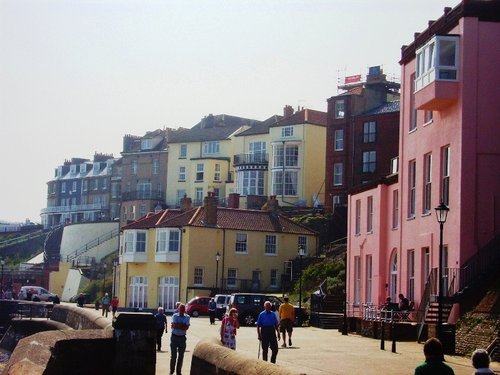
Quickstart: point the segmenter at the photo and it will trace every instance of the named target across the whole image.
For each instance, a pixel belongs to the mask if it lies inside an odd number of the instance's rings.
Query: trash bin
[[[445,354],[451,355],[455,354],[455,334],[456,330],[455,329],[455,325],[451,324],[443,324],[441,328],[441,334],[440,341],[442,342],[444,355]]]

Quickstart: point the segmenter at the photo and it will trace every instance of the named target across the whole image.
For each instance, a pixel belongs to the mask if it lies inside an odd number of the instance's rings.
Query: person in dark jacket
[[[155,315],[157,330],[156,339],[157,347],[157,351],[159,352],[161,351],[162,341],[163,332],[167,333],[167,318],[165,314],[164,315],[164,311],[163,307],[158,307],[158,311]]]

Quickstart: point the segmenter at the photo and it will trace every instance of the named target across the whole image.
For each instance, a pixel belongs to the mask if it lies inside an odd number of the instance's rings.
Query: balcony
[[[179,263],[180,261],[180,255],[178,251],[176,252],[156,252],[155,257],[155,262],[158,263]]]
[[[130,263],[146,263],[147,261],[147,256],[146,252],[127,252],[122,254],[120,260],[120,264],[129,262]]]
[[[256,153],[254,154],[242,154],[234,155],[234,157],[233,162],[234,166],[256,165],[263,166],[267,166],[269,162],[268,161],[268,154],[264,153]]]
[[[80,212],[87,211],[104,210],[109,208],[108,204],[97,203],[95,204],[77,205],[57,206],[49,207],[41,209],[41,214],[52,214],[56,213],[75,212],[79,211]]]
[[[453,104],[458,99],[459,93],[459,82],[455,81],[434,80],[430,83],[415,93],[415,107],[420,110],[441,110]]]
[[[122,201],[126,201],[147,200],[164,201],[165,197],[165,192],[163,191],[157,190],[155,191],[143,191],[123,192],[122,195]]]

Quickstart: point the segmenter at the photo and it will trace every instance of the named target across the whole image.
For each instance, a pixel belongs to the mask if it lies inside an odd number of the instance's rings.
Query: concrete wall
[[[222,346],[217,338],[208,338],[200,341],[196,346],[193,353],[191,367],[191,374],[218,375],[298,375],[298,373],[289,370],[274,364],[257,359],[250,358],[237,352]]]

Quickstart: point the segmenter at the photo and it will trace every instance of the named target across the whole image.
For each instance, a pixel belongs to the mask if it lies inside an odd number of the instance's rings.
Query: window
[[[416,51],[416,68],[415,91],[418,91],[434,81],[443,80],[453,81],[457,80],[458,74],[458,36],[436,36],[425,45]]]
[[[359,235],[361,232],[361,202],[358,198],[358,200],[356,200],[355,213],[355,235]]]
[[[214,181],[221,181],[221,171],[220,164],[215,164],[214,179]]]
[[[88,180],[83,180],[82,183],[82,191],[85,191],[86,192],[88,188]]]
[[[83,162],[80,166],[80,172],[81,174],[85,174],[87,171],[87,165],[84,163]]]
[[[270,287],[274,288],[278,287],[278,270],[276,269],[271,269],[270,272]]]
[[[266,143],[264,142],[250,142],[249,145],[249,154],[252,155],[251,161],[252,160],[255,162],[261,162],[266,161]]]
[[[273,195],[278,195],[297,196],[298,171],[285,171],[283,179],[283,171],[277,170],[272,173],[273,182],[272,180]]]
[[[65,193],[66,191],[66,182],[63,182],[61,185],[61,193]]]
[[[277,144],[273,146],[274,151],[273,164],[273,168],[281,167],[285,166],[286,167],[298,167],[298,161],[299,149],[298,145],[294,144]]]
[[[334,151],[341,151],[345,148],[343,146],[344,144],[344,130],[342,129],[336,129],[334,133]]]
[[[247,195],[264,195],[264,171],[244,171],[238,173],[238,190],[239,194],[246,196]]]
[[[423,203],[424,203],[423,210],[423,214],[427,214],[431,212],[431,182],[432,160],[432,155],[427,153],[424,157],[424,172]]]
[[[410,99],[410,115],[409,128],[409,132],[410,132],[414,131],[417,127],[417,111],[415,101],[415,74],[410,75],[411,86]]]
[[[125,253],[132,253],[139,252],[144,253],[146,250],[146,243],[147,245],[146,239],[147,231],[125,231],[124,238],[125,236],[125,244],[124,249]]]
[[[156,252],[178,252],[180,244],[180,233],[178,229],[157,229],[157,241]]]
[[[301,248],[304,252],[304,254],[307,254],[308,250],[307,243],[307,237],[305,236],[298,236],[298,248]]]
[[[363,127],[363,143],[374,143],[376,140],[376,122],[374,121],[370,121],[368,122],[364,122]]]
[[[293,127],[289,126],[290,127],[283,127],[281,130],[281,137],[292,137],[293,135]]]
[[[181,200],[186,194],[186,190],[182,189],[178,189],[180,190],[177,190],[176,199],[176,206],[179,207],[180,205]]]
[[[200,204],[203,202],[204,195],[203,190],[203,188],[197,188],[199,187],[195,188],[195,198],[197,203]]]
[[[204,164],[200,164],[202,163],[198,164],[197,163],[196,170],[196,181],[203,181],[204,177]]]
[[[335,119],[341,119],[345,117],[345,104],[344,100],[337,100],[335,103]]]
[[[140,199],[150,199],[152,196],[152,187],[151,183],[147,180],[140,180],[137,184],[137,198]]]
[[[181,181],[185,181],[186,179],[186,168],[185,166],[181,166],[179,167],[179,171],[178,180]]]
[[[392,212],[392,229],[394,229],[398,228],[399,224],[399,194],[398,190],[394,190],[392,196],[393,211]]]
[[[179,278],[174,276],[163,276],[159,278],[158,291],[158,306],[162,306],[166,311],[175,311],[175,303],[178,299],[179,287]]]
[[[136,208],[135,206],[131,206],[131,210],[130,211],[131,215],[131,219],[134,220],[136,219]]]
[[[204,154],[218,154],[220,151],[220,146],[219,141],[212,141],[208,142],[205,142],[204,145]]]
[[[366,275],[366,279],[365,302],[367,303],[371,303],[372,301],[372,278],[373,274],[372,267],[372,255],[366,255],[366,272],[365,270]]]
[[[101,180],[102,182],[101,186],[102,190],[107,190],[107,184],[108,180],[105,178]]]
[[[433,121],[433,111],[427,110],[425,110],[424,113],[424,122],[425,124],[429,123]]]
[[[425,286],[428,281],[429,276],[431,271],[430,260],[430,251],[428,247],[426,247],[422,249],[422,265],[423,263],[422,270],[422,290],[425,290]]]
[[[129,308],[148,308],[147,301],[147,296],[148,282],[147,277],[143,276],[134,276],[130,278],[129,293],[128,292]]]
[[[187,144],[182,144],[180,145],[179,154],[179,158],[184,159],[187,157]]]
[[[413,160],[409,162],[409,174],[408,179],[409,177],[408,185],[409,183],[408,200],[408,218],[414,218],[415,216],[416,194],[416,162],[417,161]]]
[[[159,159],[153,159],[152,170],[152,174],[154,175],[158,175],[159,173],[160,166]]]
[[[375,172],[376,168],[376,151],[366,151],[368,152],[363,152],[362,157],[363,157],[362,172],[365,173],[371,173]]]
[[[140,205],[140,215],[138,216],[142,217],[145,216],[146,212],[146,206],[144,205]]]
[[[361,291],[361,260],[359,256],[355,256],[354,259],[354,277],[355,281],[354,290],[354,303],[358,305],[361,303],[361,295],[360,297]]]
[[[237,233],[236,235],[236,239],[235,250],[237,253],[247,253],[247,234],[241,233]]]
[[[367,199],[367,231],[368,233],[372,233],[373,231],[373,197],[371,196],[370,195]]]
[[[266,235],[265,242],[265,255],[277,255],[277,239],[275,235]]]
[[[99,188],[99,180],[97,179],[93,180],[92,179],[93,186],[93,190],[98,190]]]
[[[194,270],[194,285],[197,286],[203,286],[203,280],[204,272],[203,268],[199,267],[195,267]]]
[[[343,164],[341,163],[335,163],[334,166],[334,176],[333,181],[335,186],[339,186],[343,184]]]
[[[228,268],[227,286],[230,287],[236,287],[237,273],[237,269],[232,268]]]
[[[136,175],[137,173],[137,160],[132,160],[131,165],[131,171],[132,175]]]
[[[449,205],[449,197],[450,175],[450,148],[451,147],[447,146],[442,148],[442,165],[441,172],[442,176],[441,178],[442,182],[441,191],[441,199],[444,204]]]
[[[141,150],[151,150],[153,147],[153,140],[149,138],[150,139],[142,139],[141,142]]]
[[[72,184],[72,192],[76,192],[77,190],[77,181],[73,181]]]
[[[408,277],[408,285],[407,298],[412,302],[415,298],[415,253],[413,249],[408,251],[408,271],[407,269]]]
[[[75,176],[77,173],[77,166],[75,165],[71,165],[70,168],[70,174],[71,176]]]

